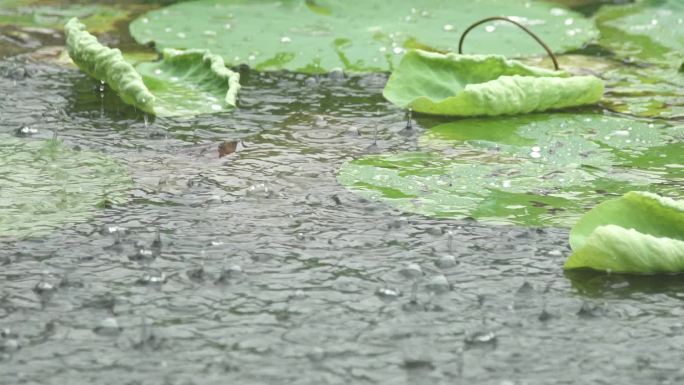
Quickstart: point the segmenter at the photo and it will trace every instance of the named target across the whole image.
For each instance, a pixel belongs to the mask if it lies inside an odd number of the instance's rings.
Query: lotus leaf
[[[672,67],[679,67],[684,59],[684,35],[682,31],[684,27],[684,3],[680,0],[644,0],[634,4],[609,6],[602,7],[595,17],[600,34],[599,43],[612,50],[621,57],[666,64]]]
[[[143,62],[134,67],[126,61],[119,50],[106,47],[99,43],[96,38],[84,30],[84,25],[74,18],[65,25],[68,51],[74,62],[87,74],[108,84],[121,98],[125,103],[130,104],[146,112],[161,116],[187,116],[220,111],[228,107],[235,107],[237,93],[239,89],[239,74],[226,68],[221,57],[202,50],[165,50],[161,62]]]
[[[629,192],[620,198],[603,202],[584,215],[571,231],[570,242],[573,252],[565,264],[565,269],[585,268],[620,273],[671,273],[684,271],[684,201],[678,201],[645,192]]]
[[[421,113],[458,116],[473,116],[515,114],[564,108],[595,103],[599,101],[603,92],[603,82],[594,76],[571,76],[561,71],[552,71],[533,67],[495,55],[472,55],[442,54],[415,50],[405,55],[396,71],[392,73],[383,92],[384,96],[393,103],[403,108],[408,108]]]
[[[0,24],[20,25],[28,27],[61,28],[70,18],[79,17],[91,31],[100,32],[111,30],[116,22],[123,21],[135,10],[140,8],[129,5],[125,8],[101,4],[52,4],[36,0],[2,0],[0,4]]]
[[[443,52],[455,50],[459,36],[468,25],[495,12],[509,16],[535,30],[557,52],[576,48],[595,37],[596,33],[592,23],[579,14],[542,1],[477,0],[457,3],[446,0],[377,0],[355,1],[323,0],[259,1],[237,0],[202,0],[178,4],[146,13],[129,25],[132,36],[143,45],[154,41],[156,48],[204,48],[221,55],[229,65],[246,64],[260,71],[287,70],[309,73],[327,72],[335,68],[353,72],[391,71],[407,49],[420,48]],[[493,22],[472,33],[465,47],[469,52],[501,54],[511,56],[538,54],[541,49],[527,35],[507,23]]]
[[[656,117],[670,119],[684,119],[684,74],[678,73],[676,68],[652,66],[645,68],[620,66],[606,71],[601,74],[606,83],[606,92],[601,104],[605,107],[618,112],[647,117]]]
[[[0,192],[0,238],[20,238],[42,234],[67,224],[86,220],[101,206],[124,201],[131,182],[125,167],[104,155],[84,150],[72,150],[60,141],[47,141],[19,139],[3,133],[0,137],[0,172],[3,182]]]
[[[339,170],[338,181],[352,190],[372,199],[385,201],[405,211],[440,217],[473,217],[492,223],[569,226],[589,207],[603,200],[608,192],[621,193],[636,189],[646,189],[675,195],[682,189],[670,175],[683,168],[684,148],[670,144],[684,136],[684,127],[672,127],[595,114],[557,114],[523,115],[518,117],[461,120],[433,127],[419,139],[420,152],[371,155],[347,163]],[[672,157],[652,159],[651,150],[667,148]]]

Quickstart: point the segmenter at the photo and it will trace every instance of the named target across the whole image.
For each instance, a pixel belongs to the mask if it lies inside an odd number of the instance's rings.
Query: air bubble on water
[[[211,106],[212,110],[217,111],[221,110],[221,106],[217,104],[212,104]]]
[[[290,38],[286,36],[280,39],[280,42],[286,44],[291,42],[291,38]]]
[[[443,30],[447,32],[449,32],[454,30],[454,26],[450,24],[447,24],[443,26]]]
[[[485,27],[485,31],[490,33],[495,31],[496,29],[496,27],[492,25],[489,25]]]
[[[564,22],[565,25],[568,26],[572,25],[574,23],[574,19],[572,18],[567,18]]]
[[[149,19],[147,18],[142,18],[142,22],[145,24],[149,23]]]
[[[393,53],[398,55],[403,53],[404,51],[404,49],[400,47],[394,47],[393,49]]]
[[[502,183],[502,187],[505,188],[510,188],[511,186],[511,181],[509,180],[504,180]]]

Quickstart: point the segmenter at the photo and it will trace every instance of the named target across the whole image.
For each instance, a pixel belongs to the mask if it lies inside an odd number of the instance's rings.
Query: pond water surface
[[[183,120],[151,119],[146,127],[143,116],[106,91],[102,102],[97,84],[79,71],[9,57],[0,62],[0,134],[13,134],[25,125],[38,131],[30,139],[59,137],[69,146],[104,153],[126,165],[135,184],[127,201],[97,212],[93,219],[24,240],[0,239],[0,384],[683,384],[684,380],[684,281],[677,277],[639,278],[586,274],[565,276],[561,266],[569,254],[567,229],[481,225],[475,221],[435,219],[402,213],[380,203],[363,200],[336,183],[335,172],[346,161],[373,151],[401,151],[415,149],[417,135],[435,122],[418,118],[408,130],[404,113],[381,98],[386,75],[356,77],[337,74],[316,77],[281,73],[257,74],[243,69],[240,108],[234,112]],[[219,144],[225,152],[236,151],[219,158]]]

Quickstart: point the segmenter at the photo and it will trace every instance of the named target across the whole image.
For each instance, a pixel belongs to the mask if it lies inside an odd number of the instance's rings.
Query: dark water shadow
[[[572,286],[580,294],[589,297],[610,297],[625,298],[640,294],[663,294],[679,298],[684,291],[684,273],[674,274],[639,275],[623,274],[612,274],[591,270],[578,269],[576,270],[566,270],[563,275],[571,281]]]

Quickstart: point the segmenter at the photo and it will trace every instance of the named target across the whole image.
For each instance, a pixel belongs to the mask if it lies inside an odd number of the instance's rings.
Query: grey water
[[[684,383],[684,281],[675,275],[655,278],[582,273],[564,275],[562,265],[569,254],[567,229],[483,225],[473,220],[436,219],[401,213],[384,204],[357,197],[336,182],[335,171],[346,161],[372,151],[404,151],[416,148],[417,135],[436,121],[414,116],[407,133],[406,113],[383,100],[381,93],[387,75],[311,77],[284,73],[259,74],[243,69],[239,110],[182,120],[146,118],[106,90],[101,98],[99,84],[78,71],[11,58],[0,61],[0,133],[30,132],[26,139],[58,137],[70,146],[104,153],[126,165],[135,184],[126,202],[98,211],[93,219],[57,228],[47,234],[26,239],[0,240],[0,384],[679,384]]]

